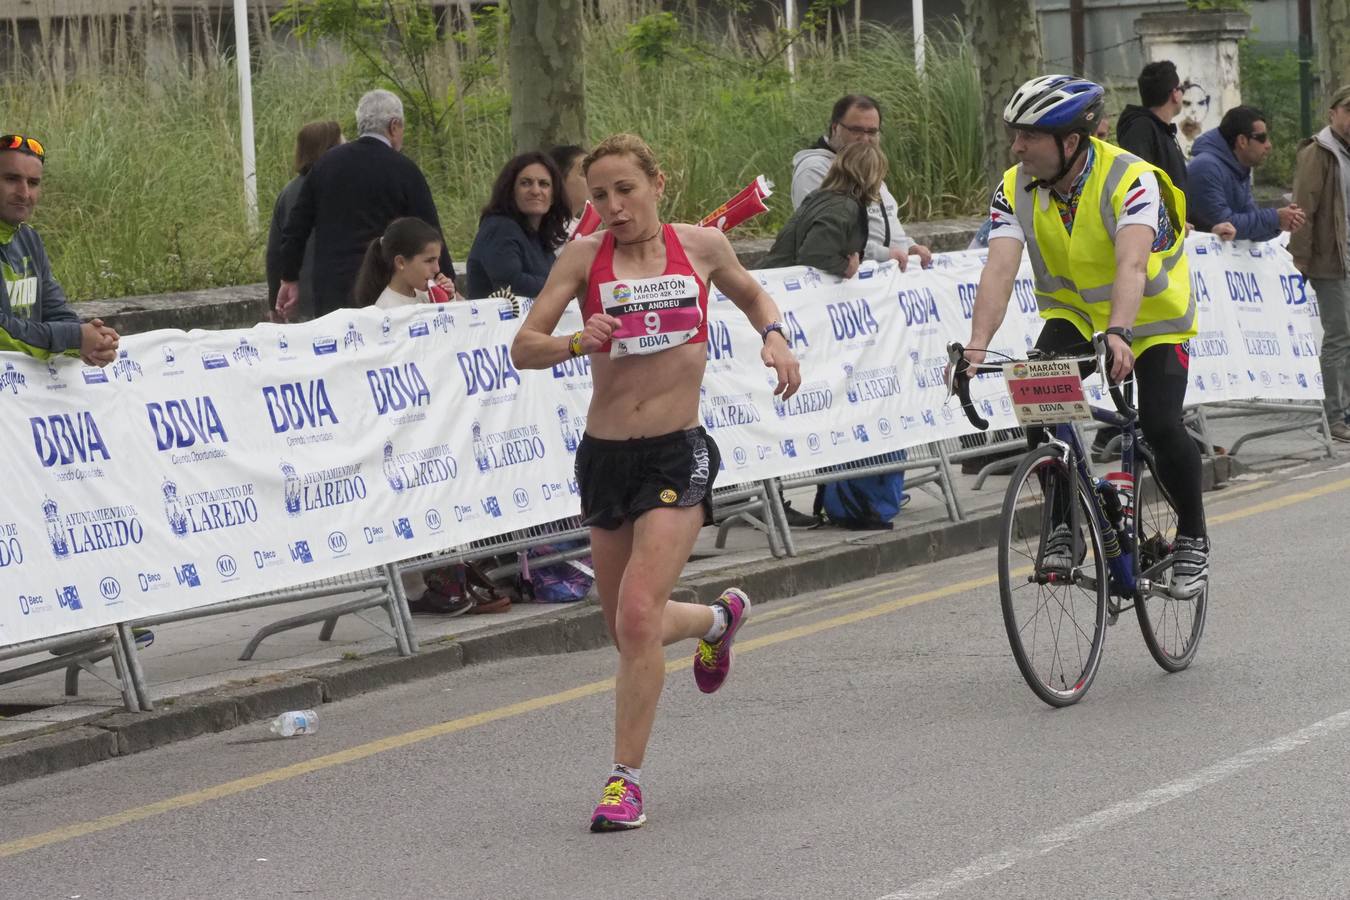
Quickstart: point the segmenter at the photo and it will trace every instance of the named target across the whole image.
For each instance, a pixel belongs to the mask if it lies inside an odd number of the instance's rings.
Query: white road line
[[[1058,849],[1072,842],[1097,833],[1156,807],[1176,800],[1267,761],[1350,726],[1350,710],[1346,710],[1260,746],[1248,750],[1132,798],[1107,807],[1038,836],[1027,843],[979,858],[969,865],[940,876],[919,882],[884,896],[881,900],[925,900],[939,897],[951,891]]]

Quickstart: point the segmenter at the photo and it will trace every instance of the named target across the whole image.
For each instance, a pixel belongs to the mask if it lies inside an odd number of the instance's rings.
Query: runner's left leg
[[[616,681],[615,762],[630,767],[641,768],[664,680],[665,668],[663,646],[680,640],[701,637],[713,626],[714,613],[704,604],[671,602],[670,595],[686,563],[703,522],[704,509],[698,507],[653,509],[639,516],[633,526],[632,548],[619,587],[613,629],[621,660]]]

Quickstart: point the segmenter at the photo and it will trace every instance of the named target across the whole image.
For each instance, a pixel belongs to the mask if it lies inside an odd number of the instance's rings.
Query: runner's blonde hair
[[[650,178],[654,179],[663,174],[649,145],[639,136],[629,133],[619,133],[606,138],[589,153],[582,162],[583,175],[588,174],[590,167],[597,161],[605,156],[629,154],[633,156],[642,170]]]

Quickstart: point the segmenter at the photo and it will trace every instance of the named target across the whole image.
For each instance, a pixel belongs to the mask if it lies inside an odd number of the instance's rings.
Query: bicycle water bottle
[[[1122,539],[1133,531],[1135,486],[1133,475],[1127,472],[1109,472],[1105,477],[1105,481],[1114,487],[1122,513],[1121,528]]]
[[[283,737],[311,734],[317,730],[318,722],[317,712],[310,710],[302,711],[288,711],[275,718],[270,725],[270,729],[273,734]]]

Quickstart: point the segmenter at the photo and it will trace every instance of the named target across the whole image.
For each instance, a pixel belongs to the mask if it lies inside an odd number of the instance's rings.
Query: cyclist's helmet
[[[1003,118],[1009,126],[1063,136],[1077,132],[1091,133],[1095,129],[1104,109],[1104,90],[1102,86],[1091,81],[1066,75],[1046,75],[1029,80],[1017,90],[1004,109]]]

